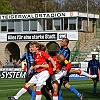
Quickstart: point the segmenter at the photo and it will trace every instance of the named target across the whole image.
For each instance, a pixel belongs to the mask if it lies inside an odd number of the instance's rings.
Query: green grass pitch
[[[7,97],[9,95],[15,95],[24,85],[24,79],[0,79],[0,100],[8,100]],[[97,89],[97,96],[93,96],[92,94],[93,84],[92,80],[70,80],[70,85],[73,85],[78,91],[84,95],[84,99],[82,100],[100,100],[100,82],[98,82]],[[63,100],[79,100],[77,97],[77,96],[67,89],[65,89],[62,85],[63,96]],[[30,100],[30,95],[27,93],[26,93],[20,97],[19,100]],[[42,99],[42,100],[46,100],[43,96]]]

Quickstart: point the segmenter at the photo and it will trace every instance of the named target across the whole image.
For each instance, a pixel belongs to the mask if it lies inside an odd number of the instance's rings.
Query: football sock
[[[31,95],[32,95],[32,89],[30,88],[28,88],[27,92]]]
[[[53,100],[58,100],[58,94],[53,94]]]
[[[78,96],[79,99],[81,95],[73,86],[70,86],[69,90],[71,91]]]
[[[59,90],[58,100],[63,100],[62,95],[62,90]]]
[[[36,100],[41,100],[42,95],[41,92],[42,91],[36,91]]]
[[[41,90],[41,86],[37,86],[36,93],[36,99],[34,100],[41,100],[42,95]]]
[[[25,86],[13,97],[16,99],[17,99],[27,91],[29,89]]]
[[[81,75],[85,75],[83,76],[91,77],[91,75],[81,70],[80,76]]]
[[[96,86],[98,85],[94,84],[93,87],[93,93],[96,93]]]
[[[36,95],[36,91],[32,90],[32,95],[31,100],[35,100]]]

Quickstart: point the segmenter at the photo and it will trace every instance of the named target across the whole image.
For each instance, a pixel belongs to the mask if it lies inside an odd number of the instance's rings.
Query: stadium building
[[[22,14],[10,14],[0,15],[0,55],[0,61],[5,62],[6,62],[7,59],[10,63],[11,62],[15,59],[17,60],[26,52],[26,48],[27,48],[30,41],[37,41],[41,42],[47,46],[47,50],[51,55],[52,57],[55,53],[55,51],[57,51],[59,47],[59,42],[62,38],[66,37],[70,39],[69,48],[72,50],[78,40],[80,41],[80,48],[84,47],[84,41],[88,41],[91,38],[95,37],[96,31],[96,24],[97,20],[99,17],[99,15],[94,14],[90,14],[78,12],[52,12],[50,13],[40,13]]]

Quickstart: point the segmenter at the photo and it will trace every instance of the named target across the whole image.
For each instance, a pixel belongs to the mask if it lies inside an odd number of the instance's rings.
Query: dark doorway
[[[14,60],[18,60],[20,57],[20,52],[19,48],[17,44],[13,42],[12,42],[8,44],[7,43],[6,49],[10,52],[10,56],[9,54],[10,58],[9,61],[12,62],[12,58]]]

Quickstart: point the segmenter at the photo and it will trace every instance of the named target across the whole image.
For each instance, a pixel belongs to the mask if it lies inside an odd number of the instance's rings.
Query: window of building
[[[45,32],[46,27],[45,29],[45,19],[43,19],[43,29]]]
[[[69,30],[76,30],[76,18],[69,18]]]
[[[8,32],[14,32],[14,20],[9,20],[8,23]]]
[[[30,22],[30,31],[37,31],[37,19],[31,19]]]
[[[29,20],[23,20],[23,31],[29,31]]]
[[[68,18],[64,18],[64,30],[68,30]]]
[[[53,18],[54,24],[54,30],[60,30],[60,25],[61,27],[60,22],[60,18],[55,18],[54,20]]]
[[[64,18],[64,30],[68,30],[68,18]]]
[[[47,19],[47,30],[52,30],[52,24],[53,26],[52,22],[52,19]]]
[[[21,20],[15,20],[15,32],[21,32],[22,30],[22,25]]]
[[[7,21],[1,21],[1,32],[7,32]]]
[[[83,18],[78,18],[78,30],[83,30],[82,19]]]

